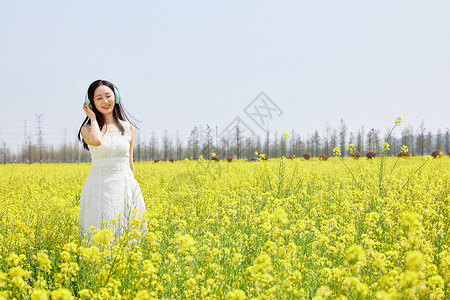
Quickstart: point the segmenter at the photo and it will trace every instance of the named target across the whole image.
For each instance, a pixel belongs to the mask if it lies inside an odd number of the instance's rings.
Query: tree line
[[[195,126],[191,131],[186,142],[177,133],[175,137],[166,130],[159,139],[153,131],[149,140],[135,140],[134,157],[136,161],[168,160],[197,159],[202,156],[206,159],[210,158],[211,152],[222,158],[232,157],[238,159],[255,157],[255,151],[270,158],[280,157],[282,153],[282,141],[284,132],[266,130],[262,135],[251,135],[242,127],[238,124],[224,134],[220,134],[210,126]],[[370,150],[381,154],[382,144],[388,133],[388,129],[383,133],[379,130],[373,128],[366,130],[363,126],[355,132],[350,132],[343,119],[338,128],[326,127],[321,135],[318,130],[305,136],[294,130],[288,132],[289,136],[285,143],[285,156],[302,157],[305,152],[310,153],[312,157],[318,157],[323,154],[330,157],[334,148],[339,147],[344,156],[349,156],[348,145],[354,143],[355,149],[363,155]],[[90,162],[90,153],[83,149],[78,141],[57,146],[47,145],[41,140],[35,144],[31,140],[23,144],[16,154],[8,148],[4,141],[0,153],[0,163],[63,163]],[[438,149],[447,155],[450,150],[450,136],[448,127],[445,131],[440,129],[434,133],[426,129],[424,122],[417,128],[410,126],[400,127],[401,132],[400,137],[392,137],[387,155],[393,156],[400,152],[403,145],[407,146],[410,154],[419,156],[428,155],[434,150]]]

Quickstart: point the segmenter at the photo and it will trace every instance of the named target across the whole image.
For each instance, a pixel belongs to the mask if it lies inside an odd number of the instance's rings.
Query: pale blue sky
[[[323,132],[327,123],[338,128],[340,118],[344,119],[350,130],[356,131],[363,124],[367,130],[374,127],[384,132],[398,116],[416,128],[424,118],[426,128],[433,131],[449,127],[450,91],[450,1],[335,1],[89,1],[1,1],[0,5],[0,86],[2,93],[0,116],[0,139],[12,145],[24,141],[24,120],[27,120],[27,133],[36,141],[37,119],[34,113],[43,113],[42,126],[45,141],[56,143],[64,140],[64,128],[67,128],[67,140],[72,142],[85,116],[81,107],[88,84],[97,79],[107,79],[119,86],[125,107],[140,120],[141,138],[148,139],[152,130],[161,135],[165,129],[186,138],[193,126],[205,124],[223,129],[238,115],[249,125],[253,126],[242,110],[263,90],[283,111],[282,116],[271,121],[269,126],[272,131],[297,131],[304,137],[317,129]]]

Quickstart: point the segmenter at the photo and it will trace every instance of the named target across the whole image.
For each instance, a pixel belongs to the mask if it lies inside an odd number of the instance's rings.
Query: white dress
[[[88,146],[91,154],[92,164],[90,172],[81,194],[80,199],[80,206],[79,219],[81,239],[87,239],[82,235],[86,233],[88,240],[91,236],[90,231],[91,226],[95,226],[96,229],[110,227],[116,234],[120,234],[128,224],[128,220],[137,214],[132,214],[133,209],[137,208],[139,216],[146,211],[145,205],[138,182],[135,180],[134,175],[130,167],[129,156],[131,137],[129,130],[130,122],[122,122],[125,128],[125,132],[123,136],[120,131],[116,133],[107,133],[103,134],[101,146]],[[109,220],[113,219],[118,220],[120,214],[122,220],[115,225]],[[100,224],[104,220],[106,224]]]

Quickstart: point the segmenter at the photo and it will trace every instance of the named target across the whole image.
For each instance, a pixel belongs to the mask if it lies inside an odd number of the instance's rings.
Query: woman
[[[146,209],[139,185],[134,177],[133,149],[135,132],[134,127],[130,122],[122,106],[119,92],[113,84],[105,80],[96,80],[89,86],[83,108],[87,116],[79,130],[78,137],[83,144],[84,148],[90,151],[92,162],[91,170],[81,193],[79,219],[81,238],[83,239],[85,233],[87,238],[91,237],[90,231],[92,225],[97,229],[109,227],[117,234],[122,233],[124,227],[128,226],[128,220],[135,216],[136,208],[139,214],[145,213]]]

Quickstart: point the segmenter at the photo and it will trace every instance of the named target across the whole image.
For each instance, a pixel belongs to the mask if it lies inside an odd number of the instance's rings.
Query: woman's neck
[[[104,115],[104,118],[105,124],[114,124],[115,122],[115,120],[112,114],[113,113],[106,115]]]

